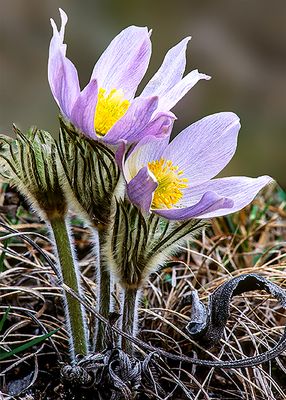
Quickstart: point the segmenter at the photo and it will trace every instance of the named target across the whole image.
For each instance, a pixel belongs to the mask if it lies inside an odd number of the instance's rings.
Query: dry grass
[[[197,289],[201,300],[206,301],[209,294],[225,280],[243,273],[252,272],[261,274],[286,289],[286,195],[279,189],[270,188],[264,194],[256,199],[254,203],[239,213],[211,221],[211,226],[203,232],[202,237],[191,243],[159,273],[154,275],[145,289],[140,313],[141,329],[140,338],[153,345],[174,353],[200,358],[232,360],[260,353],[272,347],[282,333],[286,320],[285,311],[264,292],[251,292],[232,300],[231,316],[220,347],[206,351],[198,347],[187,335],[184,329],[190,318],[191,303],[190,294],[193,288]],[[1,378],[4,386],[24,376],[28,376],[28,385],[40,388],[30,399],[48,399],[49,387],[38,381],[51,381],[62,362],[66,359],[67,339],[63,324],[61,297],[53,270],[48,266],[46,258],[53,259],[51,244],[47,238],[45,228],[35,217],[24,210],[13,217],[7,214],[7,197],[3,192],[0,207],[5,212],[1,216],[0,222],[7,224],[30,237],[34,241],[29,244],[20,237],[13,235],[1,228],[0,249],[2,253],[0,260],[0,320],[8,305],[12,306],[4,333],[0,339],[0,345],[5,349],[57,328],[61,328],[46,344],[14,356],[10,360],[0,361]],[[286,357],[282,356],[276,360],[254,368],[223,370],[172,362],[167,367],[161,383],[170,390],[169,399],[228,399],[275,400],[286,399]],[[95,264],[90,251],[88,232],[75,220],[74,232],[82,269],[85,278],[87,299],[92,306],[95,301],[93,293]],[[32,244],[38,244],[43,250],[41,255]],[[2,393],[3,399],[10,398]],[[17,197],[13,201],[17,206]],[[14,210],[10,204],[10,212]]]

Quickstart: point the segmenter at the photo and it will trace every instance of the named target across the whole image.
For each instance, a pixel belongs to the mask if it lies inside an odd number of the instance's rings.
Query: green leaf
[[[277,191],[279,201],[284,202],[286,202],[286,191],[284,191],[280,186]]]
[[[259,209],[257,205],[253,205],[252,209],[251,210],[250,215],[249,217],[250,221],[254,221],[256,220],[258,215]]]
[[[225,217],[229,227],[231,233],[236,233],[238,229],[234,223],[233,220],[233,215],[228,215]]]
[[[164,277],[164,282],[169,283],[173,282],[172,281],[172,277],[171,274],[166,274]]]
[[[5,312],[0,322],[0,332],[2,331],[5,321],[6,321],[11,308],[10,305]]]
[[[8,358],[20,352],[28,349],[33,346],[42,342],[51,336],[59,330],[59,328],[56,329],[46,334],[42,335],[23,344],[15,348],[10,351],[2,352],[0,350],[0,361]]]

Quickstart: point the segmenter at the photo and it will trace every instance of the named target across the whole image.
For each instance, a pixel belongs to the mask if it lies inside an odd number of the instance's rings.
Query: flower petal
[[[127,185],[127,193],[130,200],[133,204],[146,211],[150,211],[150,207],[152,202],[154,192],[158,185],[153,175],[149,171],[147,167],[143,167],[138,173]]]
[[[263,187],[274,180],[268,176],[262,176],[257,178],[241,177],[230,177],[211,180],[193,188],[185,189],[183,199],[184,205],[196,203],[202,196],[205,192],[212,191],[222,198],[229,198],[233,200],[233,204],[231,208],[221,207],[216,210],[210,210],[203,213],[200,217],[205,218],[220,216],[235,212],[243,208],[249,204]]]
[[[160,112],[155,114],[155,116],[144,128],[141,134],[139,133],[138,132],[138,137],[142,135],[142,137],[152,136],[155,137],[160,138],[167,137],[169,138],[171,133],[175,118],[177,117],[171,112]]]
[[[141,94],[142,97],[148,97],[152,95],[162,96],[166,94],[176,83],[180,81],[182,77],[185,70],[186,62],[186,49],[187,45],[191,38],[192,37],[187,37],[175,46],[168,51],[159,70],[155,74],[146,86]]]
[[[68,118],[70,118],[70,114],[73,106],[80,92],[78,76],[77,71],[74,65],[66,56],[66,44],[63,43],[66,23],[68,18],[64,11],[60,9],[61,21],[61,27],[59,32],[53,19],[51,19],[51,23],[53,30],[53,36],[50,43],[48,66],[48,79],[52,93],[59,107],[64,115]]]
[[[74,125],[82,131],[82,133],[93,139],[97,138],[94,127],[94,119],[95,111],[97,100],[98,89],[96,80],[91,80],[88,84],[80,94],[77,99],[72,109],[71,116],[71,120]]]
[[[146,137],[148,137],[148,142],[152,137],[157,138],[167,138],[169,142],[169,140],[175,117],[174,113],[169,112],[165,113],[161,112],[162,113],[155,114],[155,117],[145,125],[141,124],[141,127],[138,127],[136,132],[134,129],[134,133],[131,138],[130,134],[128,141],[138,143],[142,141]],[[120,137],[124,136],[120,134]],[[107,141],[110,139],[107,137]]]
[[[192,187],[210,179],[215,176],[226,166],[233,156],[235,152],[237,143],[237,138],[240,127],[239,119],[236,114],[229,112],[223,112],[208,116],[198,121],[191,125],[179,134],[170,144],[162,156],[166,159],[169,159],[184,172],[184,177],[189,178],[189,183]]]
[[[157,209],[151,210],[165,218],[172,220],[186,220],[192,218],[205,218],[205,215],[220,209],[229,210],[233,205],[233,200],[228,198],[222,197],[212,191],[208,191],[203,194],[200,199],[197,203],[191,206],[183,208],[163,209]],[[227,211],[230,213],[231,211]]]
[[[125,140],[121,140],[118,144],[117,149],[115,153],[115,159],[121,171],[124,171],[125,156],[127,151],[127,143]]]
[[[198,72],[198,70],[194,70],[189,73],[162,96],[161,95],[158,107],[161,110],[169,110],[173,108],[181,98],[185,96],[185,95],[199,80],[203,79],[208,80],[212,78],[207,75]]]
[[[124,93],[124,97],[128,99],[133,98],[138,86],[144,75],[148,66],[151,54],[151,43],[147,27],[142,27],[130,26],[117,35],[112,41],[105,51],[101,56],[95,66],[92,75],[92,79],[96,79],[100,87],[104,88],[108,92],[113,89],[122,89]]]
[[[104,141],[111,144],[117,144],[121,140],[125,140],[130,143],[138,142],[142,137],[144,133],[143,130],[149,122],[156,107],[157,109],[158,99],[155,95],[155,97],[145,98],[137,98],[133,100],[130,106],[125,114],[121,119],[117,121],[104,137]]]
[[[162,153],[167,146],[169,139],[167,136],[163,138],[158,138],[151,136],[147,136],[140,141],[134,148],[128,156],[124,166],[124,172],[125,178],[128,182],[135,177],[139,170],[144,167],[147,167],[149,161],[158,160],[161,158]]]

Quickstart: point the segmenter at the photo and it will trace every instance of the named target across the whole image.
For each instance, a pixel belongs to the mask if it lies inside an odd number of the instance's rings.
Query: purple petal
[[[222,207],[215,210],[209,210],[203,213],[200,217],[205,218],[220,216],[235,212],[247,206],[254,198],[261,189],[272,181],[272,178],[268,176],[262,176],[257,178],[241,177],[230,177],[211,180],[193,188],[185,189],[184,194],[183,201],[185,205],[195,203],[200,199],[205,192],[212,191],[222,198],[231,198],[233,202],[232,208]]]
[[[115,159],[120,169],[120,170],[124,172],[124,167],[125,157],[127,150],[127,143],[125,140],[121,140],[118,144],[117,151],[116,149],[115,155]]]
[[[50,42],[50,50],[53,54],[59,50],[65,57],[66,53],[67,45],[63,43],[64,39],[65,29],[68,19],[67,15],[60,7],[59,9],[61,20],[61,27],[59,31],[58,30],[54,20],[50,19],[51,24],[53,29],[53,36]]]
[[[144,128],[148,123],[157,107],[158,101],[158,97],[152,97],[150,98],[137,98],[133,100],[130,106],[124,116],[119,120],[113,126],[104,137],[104,141],[111,144],[116,144],[123,139],[130,143],[138,142],[142,136],[142,132]]]
[[[59,32],[53,19],[51,19],[51,23],[53,30],[53,36],[50,43],[48,66],[48,79],[52,93],[59,107],[64,115],[68,118],[70,118],[70,114],[73,106],[79,94],[80,90],[77,71],[73,63],[65,56],[66,52],[66,46],[63,42],[64,38],[65,26],[67,22],[67,15],[60,8],[61,22],[61,27]]]
[[[158,214],[165,218],[172,220],[186,220],[192,218],[205,218],[205,215],[220,209],[229,210],[233,207],[233,200],[228,198],[222,197],[211,191],[207,191],[203,195],[197,203],[191,206],[183,208],[163,209],[155,209],[152,211]],[[229,213],[233,211],[228,211]]]
[[[94,127],[94,118],[98,92],[97,83],[94,79],[88,83],[88,84],[80,94],[77,99],[73,107],[71,114],[71,120],[74,125],[82,131],[82,133],[93,139],[97,138]]]
[[[161,112],[157,114],[156,113],[154,118],[149,122],[145,125],[141,124],[141,127],[136,128],[136,130],[132,127],[133,132],[131,136],[129,133],[129,137],[127,141],[137,143],[146,137],[165,138],[169,140],[173,125],[174,121],[176,118],[174,114],[170,112],[165,113]],[[106,139],[109,140],[109,138]]]
[[[154,177],[150,173],[147,167],[143,167],[138,173],[127,185],[127,193],[130,200],[133,204],[146,211],[150,211],[150,207],[152,202],[154,192],[158,185]]]
[[[161,138],[157,138],[152,136],[147,136],[140,141],[129,154],[125,163],[124,168],[124,174],[127,181],[129,181],[136,176],[139,170],[144,167],[148,167],[148,161],[159,160],[165,148],[167,147],[169,139],[168,137]]]
[[[171,133],[174,122],[176,118],[176,117],[173,113],[169,112],[160,112],[154,115],[156,116],[143,128],[142,133],[138,132],[138,138],[140,137],[144,137],[151,136],[160,138],[167,137],[169,138]]]
[[[202,79],[209,80],[210,76],[203,74],[198,72],[198,70],[194,70],[188,74],[169,90],[164,96],[160,97],[158,108],[161,110],[169,110],[173,108],[177,103],[198,81]]]
[[[189,178],[189,183],[192,187],[208,180],[215,176],[226,166],[233,156],[235,152],[237,143],[237,138],[240,127],[239,119],[234,113],[228,112],[224,112],[211,115],[204,118],[191,125],[179,134],[170,144],[164,153],[163,157],[172,161],[174,165],[178,165],[180,169],[184,171],[184,177]]]
[[[182,77],[185,70],[186,62],[186,48],[188,43],[191,38],[187,37],[175,46],[168,51],[160,68],[145,87],[141,95],[143,97],[148,97],[152,95],[162,96],[166,94],[172,87],[180,81]]]
[[[109,91],[113,89],[122,89],[124,93],[125,98],[129,99],[133,97],[141,80],[146,72],[149,62],[151,54],[151,43],[147,27],[140,27],[130,26],[115,37],[97,62],[92,73],[92,78],[97,80],[99,86]]]

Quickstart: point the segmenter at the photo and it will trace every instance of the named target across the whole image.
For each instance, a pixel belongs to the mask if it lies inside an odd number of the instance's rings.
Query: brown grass
[[[264,292],[251,292],[232,300],[231,316],[223,339],[218,347],[207,351],[198,347],[187,335],[185,327],[190,318],[191,306],[190,294],[193,289],[197,289],[201,300],[206,301],[208,296],[219,285],[231,277],[250,272],[259,273],[286,289],[286,196],[280,188],[270,188],[243,211],[227,217],[212,220],[210,227],[203,232],[202,237],[190,243],[158,273],[154,275],[145,289],[139,315],[141,328],[140,338],[153,345],[174,353],[200,358],[232,360],[257,354],[271,348],[281,334],[286,321],[285,311]],[[1,229],[0,248],[2,255],[0,261],[0,320],[8,305],[12,306],[4,333],[0,339],[0,347],[5,349],[57,328],[61,328],[46,344],[14,356],[10,360],[0,361],[0,371],[4,388],[29,373],[30,388],[39,386],[43,397],[35,389],[29,399],[48,398],[49,387],[36,383],[45,379],[50,382],[62,361],[66,360],[67,338],[63,325],[63,316],[60,293],[53,270],[47,264],[45,256],[54,259],[44,225],[24,209],[15,216],[8,215],[7,211],[14,212],[12,208],[7,208],[7,197],[3,192],[0,206],[3,212],[0,221],[27,235],[44,250],[41,255],[32,244],[28,244],[19,237]],[[162,379],[165,388],[170,388],[170,399],[228,399],[275,400],[286,399],[286,357],[282,356],[275,360],[254,368],[223,370],[170,362]],[[95,301],[93,293],[95,264],[90,249],[88,232],[75,219],[74,232],[82,269],[86,284],[86,293],[89,304],[93,305]],[[13,397],[3,394],[4,399]],[[91,327],[93,317],[89,315]]]

